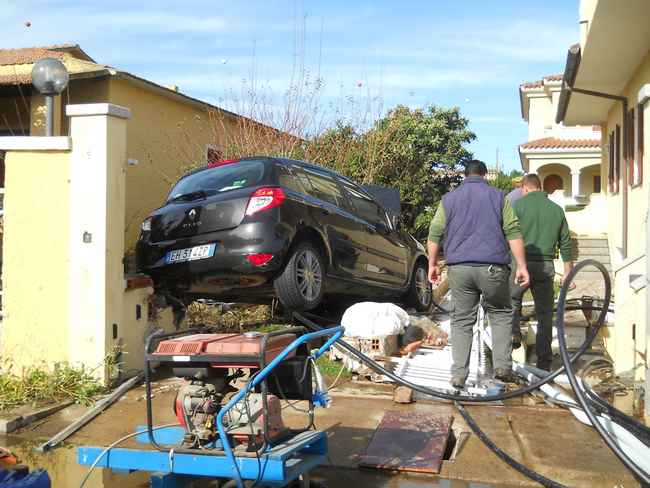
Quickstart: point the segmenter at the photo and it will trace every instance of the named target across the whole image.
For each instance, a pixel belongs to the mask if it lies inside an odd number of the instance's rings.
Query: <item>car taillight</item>
[[[151,223],[152,219],[151,217],[147,217],[142,223],[141,226],[141,230],[144,232],[150,232],[151,230]]]
[[[252,265],[257,266],[262,266],[266,264],[273,258],[273,254],[267,253],[259,253],[257,254],[251,254],[246,256],[246,258]]]
[[[286,198],[285,194],[281,188],[260,188],[253,193],[248,204],[245,215],[250,216],[258,212],[268,210],[282,204]]]

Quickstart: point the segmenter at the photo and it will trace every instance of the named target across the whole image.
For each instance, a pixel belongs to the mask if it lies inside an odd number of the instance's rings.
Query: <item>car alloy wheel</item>
[[[415,278],[415,288],[418,300],[422,306],[427,307],[431,304],[432,292],[431,287],[428,281],[427,272],[424,266],[419,266],[416,271]]]
[[[311,302],[317,299],[320,295],[322,284],[322,272],[319,260],[312,250],[308,249],[304,249],[297,258],[296,263],[296,278],[300,294],[306,301]]]

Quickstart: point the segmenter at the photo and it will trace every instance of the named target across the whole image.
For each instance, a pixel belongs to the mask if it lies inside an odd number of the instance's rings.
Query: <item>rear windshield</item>
[[[169,195],[168,200],[182,199],[184,197],[198,194],[214,194],[231,190],[253,186],[259,184],[264,177],[265,163],[263,160],[245,160],[206,170],[195,173],[181,179],[173,188]]]

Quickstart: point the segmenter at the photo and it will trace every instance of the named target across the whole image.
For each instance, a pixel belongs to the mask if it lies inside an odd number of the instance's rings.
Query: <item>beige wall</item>
[[[162,204],[172,185],[189,165],[199,163],[204,164],[206,145],[220,139],[221,130],[211,121],[205,108],[187,103],[170,99],[156,92],[145,90],[129,81],[112,79],[109,83],[109,98],[112,103],[129,107],[132,112],[132,119],[128,127],[128,146],[127,157],[138,161],[137,165],[127,167],[126,180],[126,249],[133,248],[138,236],[140,224],[149,213]]]
[[[528,140],[534,140],[551,136],[554,114],[553,114],[551,98],[544,94],[538,94],[540,95],[530,96],[529,103],[529,127]]]
[[[603,158],[601,168],[601,177],[603,184],[603,191],[607,194],[608,204],[608,233],[615,276],[616,323],[611,344],[608,349],[615,359],[617,372],[629,371],[634,367],[637,378],[643,377],[647,361],[641,359],[647,350],[646,324],[644,303],[646,291],[636,292],[630,287],[630,281],[637,275],[645,275],[645,260],[637,261],[630,265],[626,265],[646,253],[646,236],[647,230],[646,215],[648,211],[648,193],[650,173],[650,152],[646,150],[644,160],[644,181],[642,186],[628,188],[628,222],[627,259],[624,260],[620,253],[623,242],[623,189],[616,195],[610,193],[607,185],[609,166],[607,135],[618,124],[622,126],[622,114],[620,102],[615,104],[609,113],[603,128]],[[638,68],[622,94],[628,98],[629,107],[636,107],[638,90],[645,84],[650,82],[650,54],[648,54]],[[650,124],[645,123],[644,146],[650,148]],[[650,120],[650,106],[646,103],[644,113],[645,121]],[[622,170],[624,169],[623,160],[621,155]]]
[[[234,119],[227,118],[224,122],[212,120],[205,106],[164,95],[162,89],[153,89],[126,79],[118,79],[107,76],[103,77],[73,80],[64,95],[55,98],[54,135],[69,135],[69,123],[62,106],[69,104],[110,103],[131,108],[132,120],[128,127],[127,158],[138,161],[138,165],[126,167],[126,248],[131,249],[137,240],[140,224],[149,212],[161,205],[171,186],[186,169],[193,165],[205,162],[206,145],[222,142],[223,123],[226,130],[235,130]],[[29,112],[24,113],[25,123],[31,127],[30,135],[43,135],[45,122],[44,98],[35,92],[30,103]],[[0,114],[15,114],[14,103],[22,103],[17,99],[0,99]]]
[[[68,321],[68,269],[69,199],[68,195],[70,155],[67,151],[9,151],[6,156],[6,182],[3,255],[3,319],[0,331],[2,335],[2,358],[10,361],[18,368],[43,361],[50,365],[56,362],[68,360],[68,337],[66,325]]]

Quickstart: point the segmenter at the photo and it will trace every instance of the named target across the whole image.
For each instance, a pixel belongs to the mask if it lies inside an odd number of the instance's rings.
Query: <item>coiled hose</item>
[[[549,382],[565,371],[567,367],[587,350],[603,325],[606,319],[611,299],[611,281],[607,272],[603,276],[605,284],[605,295],[602,307],[590,307],[594,309],[600,309],[600,314],[584,343],[573,356],[569,357],[564,339],[564,327],[557,335],[562,337],[567,361],[558,369],[544,378],[513,391],[490,396],[478,397],[463,395],[451,394],[412,383],[396,375],[379,364],[341,339],[337,340],[338,344],[377,373],[384,375],[397,383],[408,387],[417,392],[440,399],[452,401],[460,413],[473,431],[496,455],[522,474],[546,487],[557,488],[562,488],[564,485],[549,479],[525,466],[514,459],[495,445],[479,427],[464,407],[460,402],[473,403],[484,403],[498,401],[521,396],[530,392]],[[586,260],[577,264],[562,286],[561,295],[563,299],[561,303],[562,307],[558,307],[558,315],[561,319],[563,327],[566,297],[570,284],[578,271],[587,266],[604,267],[594,260]],[[323,328],[308,317],[323,320],[324,318],[308,313],[293,313],[294,318],[312,330],[319,330]],[[437,306],[438,309],[445,310],[441,307]]]
[[[603,275],[606,285],[606,295],[611,294],[611,284],[607,270],[601,263],[593,260],[586,260],[577,264],[567,277],[561,289],[558,301],[558,313],[556,321],[560,353],[566,373],[577,400],[592,424],[609,448],[634,475],[643,486],[650,486],[650,475],[638,466],[628,457],[608,431],[601,425],[593,411],[593,407],[575,374],[567,348],[565,335],[564,314],[568,286],[573,280],[577,272],[587,266],[594,266]]]

